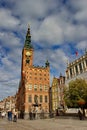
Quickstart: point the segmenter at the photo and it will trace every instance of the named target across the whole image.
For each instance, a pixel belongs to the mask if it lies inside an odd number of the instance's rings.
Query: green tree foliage
[[[69,87],[66,87],[64,92],[64,96],[65,102],[68,107],[75,107],[73,108],[80,107],[87,107],[87,82],[83,79],[77,79],[73,81],[72,80],[69,84]]]

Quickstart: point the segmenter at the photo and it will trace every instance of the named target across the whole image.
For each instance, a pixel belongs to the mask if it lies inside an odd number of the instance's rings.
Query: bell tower
[[[24,118],[27,119],[29,118],[29,112],[33,110],[37,110],[38,114],[40,109],[42,112],[44,109],[44,112],[49,113],[49,95],[50,79],[50,64],[48,60],[46,62],[44,67],[38,66],[33,65],[33,59],[34,51],[33,47],[31,43],[30,26],[28,26],[28,29],[26,35],[24,46],[22,52],[22,57],[21,74],[21,80],[19,86],[17,98],[17,107],[20,112],[23,116],[24,114]]]
[[[28,30],[27,30],[25,42],[22,53],[22,69],[21,67],[22,72],[26,70],[28,66],[29,67],[32,67],[33,65],[33,50],[34,52],[33,47],[31,43],[31,39],[30,30],[30,26],[28,26]]]

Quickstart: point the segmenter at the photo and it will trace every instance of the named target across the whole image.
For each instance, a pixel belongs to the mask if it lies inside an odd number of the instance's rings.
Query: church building
[[[33,65],[34,53],[34,49],[31,43],[31,39],[30,28],[29,26],[28,28],[24,45],[22,52],[22,56],[21,73],[21,79],[20,81],[18,90],[17,95],[17,99],[16,106],[19,112],[20,112],[20,116],[23,118],[29,118],[29,112],[36,110],[36,112],[40,112],[38,111],[42,110],[49,113],[49,96],[50,80],[50,68],[48,60],[46,62],[44,67],[36,66]]]

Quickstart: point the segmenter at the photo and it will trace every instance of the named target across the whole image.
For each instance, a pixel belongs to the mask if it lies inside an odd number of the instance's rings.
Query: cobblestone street
[[[17,122],[13,122],[6,120],[8,119],[0,119],[0,130],[87,130],[87,120],[83,120],[81,121],[77,119],[56,119],[52,118],[54,119],[50,119],[36,120],[20,120],[20,118]]]

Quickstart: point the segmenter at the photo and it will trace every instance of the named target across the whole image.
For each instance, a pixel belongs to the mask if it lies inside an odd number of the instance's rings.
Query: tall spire
[[[31,44],[31,40],[30,29],[30,25],[28,25],[28,30],[27,31],[26,38],[24,46],[24,48],[29,49],[33,48],[33,46]]]
[[[46,67],[49,67],[50,65],[48,61],[48,59],[45,64]]]

